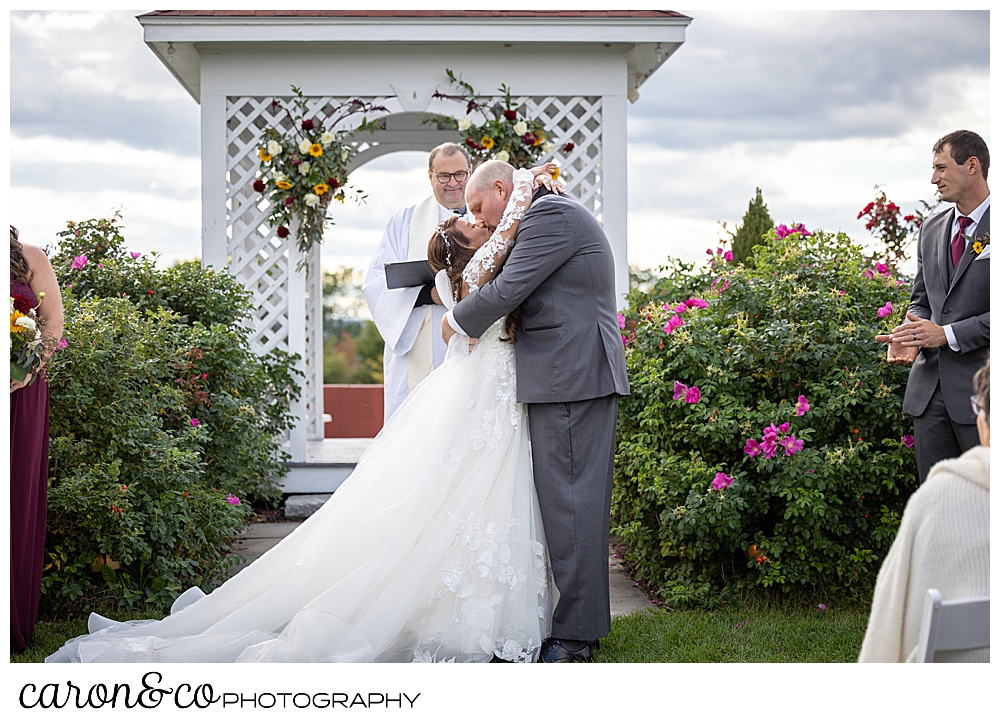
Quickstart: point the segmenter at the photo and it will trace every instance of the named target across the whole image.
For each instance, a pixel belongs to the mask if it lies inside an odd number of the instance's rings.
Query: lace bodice
[[[530,204],[534,176],[530,170],[521,169],[513,171],[513,189],[500,222],[487,242],[478,249],[462,273],[463,279],[469,287],[470,292],[476,290],[484,283],[492,278],[498,265],[506,256],[514,245],[514,237],[516,233],[516,225]]]

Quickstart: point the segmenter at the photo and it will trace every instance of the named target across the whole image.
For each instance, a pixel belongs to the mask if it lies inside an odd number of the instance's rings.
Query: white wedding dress
[[[556,591],[552,584],[533,481],[526,408],[516,402],[514,345],[499,341],[503,320],[491,326],[471,352],[453,354],[412,392],[367,449],[351,475],[325,505],[276,546],[207,596],[195,587],[178,598],[169,616],[159,621],[117,622],[92,614],[88,634],[69,641],[45,662],[487,662],[495,655],[507,661],[532,662],[549,630]],[[503,224],[469,267],[493,269]],[[525,204],[523,171],[504,221],[517,220]]]

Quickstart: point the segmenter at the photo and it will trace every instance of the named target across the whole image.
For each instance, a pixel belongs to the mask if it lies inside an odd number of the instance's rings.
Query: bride
[[[91,614],[88,634],[68,641],[45,662],[444,662],[533,661],[549,631],[556,592],[551,580],[541,519],[532,478],[527,411],[516,401],[514,350],[501,319],[474,344],[466,337],[453,338],[447,360],[412,392],[367,449],[351,475],[325,505],[268,552],[207,596],[196,587],[180,595],[164,620],[119,622]],[[437,291],[448,306],[490,279],[511,249],[519,220],[531,202],[532,186],[552,186],[552,165],[514,173],[514,191],[496,231],[455,218],[442,222],[429,244],[428,257],[438,269]]]

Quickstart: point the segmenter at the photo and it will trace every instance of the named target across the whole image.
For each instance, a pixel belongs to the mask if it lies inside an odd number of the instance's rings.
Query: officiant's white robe
[[[420,293],[420,287],[387,290],[384,269],[386,263],[426,259],[427,243],[438,222],[451,216],[454,212],[440,205],[433,195],[421,203],[402,210],[391,218],[366,274],[363,284],[363,291],[377,327],[386,344],[383,356],[385,401],[385,419],[389,418],[416,385],[443,362],[447,348],[441,336],[441,321],[446,309],[437,304],[413,307]]]

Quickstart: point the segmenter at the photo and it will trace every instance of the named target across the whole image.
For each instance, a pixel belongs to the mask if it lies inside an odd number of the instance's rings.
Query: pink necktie
[[[959,230],[955,235],[951,243],[951,254],[953,265],[956,269],[965,250],[965,239],[963,235],[968,226],[972,224],[973,220],[968,217],[962,216],[958,218]]]

